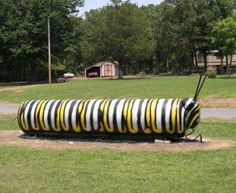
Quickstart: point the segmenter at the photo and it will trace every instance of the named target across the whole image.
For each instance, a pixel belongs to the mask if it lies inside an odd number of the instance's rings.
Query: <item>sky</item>
[[[85,4],[84,7],[80,8],[80,15],[81,15],[85,12],[90,10],[91,9],[95,9],[100,8],[108,4],[109,2],[110,4],[110,0],[85,0]],[[131,0],[132,3],[135,3],[139,6],[151,4],[158,4],[164,0]]]

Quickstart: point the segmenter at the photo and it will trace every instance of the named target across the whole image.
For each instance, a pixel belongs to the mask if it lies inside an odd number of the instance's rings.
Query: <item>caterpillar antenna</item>
[[[199,95],[202,88],[207,77],[207,75],[205,75],[202,82],[201,81],[201,86],[199,87],[196,97],[196,100]]]
[[[197,86],[194,96],[194,100],[198,99],[197,98],[197,95],[200,83],[202,78],[202,74],[200,74],[200,76]]]

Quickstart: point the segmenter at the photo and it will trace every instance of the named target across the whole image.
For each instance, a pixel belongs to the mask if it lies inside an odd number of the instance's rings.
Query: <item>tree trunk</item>
[[[226,55],[226,69],[228,76],[229,77],[230,77],[229,68],[228,59],[228,55]]]
[[[118,68],[119,72],[118,75],[118,79],[123,79],[123,74],[122,69],[123,71],[122,67],[123,67],[121,63],[119,63],[119,70]]]
[[[169,60],[167,55],[166,64],[166,70],[168,74],[169,71]]]
[[[195,62],[195,66],[198,67],[198,57],[197,52],[198,51],[194,50],[194,56]]]
[[[207,68],[207,53],[205,51],[204,56],[204,69],[206,72]]]
[[[223,74],[224,73],[223,66],[223,60],[224,56],[225,55],[221,54],[221,60],[220,73]]]
[[[159,63],[157,59],[155,59],[154,62],[155,70],[155,74],[159,74],[160,72],[160,68]]]

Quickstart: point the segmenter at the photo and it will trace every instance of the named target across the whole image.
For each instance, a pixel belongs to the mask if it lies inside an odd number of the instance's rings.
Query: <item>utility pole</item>
[[[48,15],[47,20],[48,34],[48,83],[51,84],[51,44],[50,29],[50,19]]]

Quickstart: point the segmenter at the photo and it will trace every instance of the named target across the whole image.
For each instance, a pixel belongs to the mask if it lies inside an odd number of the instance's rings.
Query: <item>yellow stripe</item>
[[[151,117],[150,112],[151,104],[153,100],[149,100],[146,111],[146,116],[147,124],[148,128],[151,128],[151,120],[150,117],[151,119],[150,115]]]
[[[57,110],[56,122],[55,126],[57,127],[55,128],[52,129],[57,132],[61,131],[60,119],[60,115],[62,104],[63,106],[63,101],[60,101],[60,104]]]
[[[82,106],[81,108],[82,104],[81,106],[82,102],[83,101],[80,101],[78,107],[77,112],[79,115],[78,119],[80,119],[80,114],[81,110]],[[75,126],[77,127],[73,129],[74,131],[80,133],[81,131],[80,124],[79,126],[79,122],[78,120],[78,125]],[[75,119],[75,121],[76,121],[76,120]]]
[[[135,101],[136,100],[131,100],[131,103],[129,104],[128,113],[128,117],[127,121],[128,125],[127,123],[129,131],[132,135],[133,134],[138,133],[138,128],[133,128],[132,125],[132,108]]]
[[[179,105],[181,104],[179,104],[180,100],[178,100],[176,109],[177,111],[177,130],[180,135],[183,131],[181,128],[181,124],[180,126],[181,120],[181,113],[179,109]]]
[[[30,129],[25,125],[24,118],[24,110],[22,114],[21,112],[20,120],[22,127],[25,131],[28,131]],[[25,103],[23,104],[24,106],[25,109]]]
[[[110,128],[109,126],[107,117],[108,117],[109,102],[109,100],[108,100],[105,105],[104,110],[103,118],[105,127],[107,131],[111,133],[114,132],[114,128]]]
[[[40,130],[39,120],[38,116],[39,112],[40,109],[42,104],[44,101],[43,100],[39,102],[36,108],[35,115],[35,121],[36,119],[35,126],[36,126],[35,129],[36,131]]]
[[[156,108],[158,100],[156,98],[151,104],[151,127],[154,132],[159,134],[162,133],[162,128],[157,128],[156,121]]]
[[[85,131],[85,115],[86,117],[85,112],[87,107],[88,101],[85,101],[81,114],[81,119],[82,127]]]
[[[127,131],[127,127],[126,129],[127,124],[127,120],[128,108],[131,100],[128,99],[127,101],[126,99],[123,110],[123,114],[124,120],[126,124],[124,124],[124,128],[122,129],[124,129],[122,133],[126,133]]]
[[[24,130],[28,131],[30,129],[28,128],[27,128],[24,122],[24,116],[22,112],[21,119],[21,123]]]
[[[147,134],[151,134],[152,132],[153,131],[149,128],[151,127],[150,124],[150,105],[152,101],[153,100],[149,100],[147,104],[147,106],[145,114],[145,124],[147,119],[147,125],[144,126],[147,128],[143,129],[143,131],[146,135]]]
[[[23,130],[24,129],[21,123],[21,110],[23,106],[24,102],[23,104],[22,102],[18,110],[17,115],[17,119],[19,127]]]
[[[99,132],[104,132],[105,130],[103,124],[103,116],[101,121],[100,119],[99,126],[100,124]],[[100,107],[99,107],[103,115],[104,111],[104,107],[106,103],[107,100],[105,100],[101,102]]]
[[[46,128],[44,124],[44,109],[46,105],[47,101],[44,101],[42,104],[41,109],[40,107],[39,117],[39,121],[41,126],[44,131],[49,131],[49,128]]]
[[[174,100],[174,102],[171,109],[172,109],[172,114],[171,112],[172,120],[173,133],[176,128],[176,116],[177,104],[178,100],[176,100],[178,99]]]
[[[68,100],[64,100],[62,103],[61,109],[60,112],[60,120],[62,128],[64,131],[69,131],[69,128],[66,127],[65,122],[65,108]]]
[[[191,122],[190,123],[189,127],[190,129],[194,121],[196,121],[196,120],[200,115],[198,112],[193,118]]]
[[[181,134],[186,130],[184,129],[184,125],[181,126],[181,123],[182,123],[182,115],[181,112],[182,110],[178,110],[179,113],[179,121],[180,123],[179,123],[179,129],[178,129],[178,133]],[[179,105],[180,105],[180,101],[179,101]],[[184,123],[183,123],[184,124]]]
[[[33,117],[34,121],[34,127],[32,124],[32,129],[36,131],[38,131],[36,120],[35,115],[36,117],[36,109],[39,103],[36,105],[36,106],[34,114],[34,119]],[[36,103],[38,102],[37,100]]]

